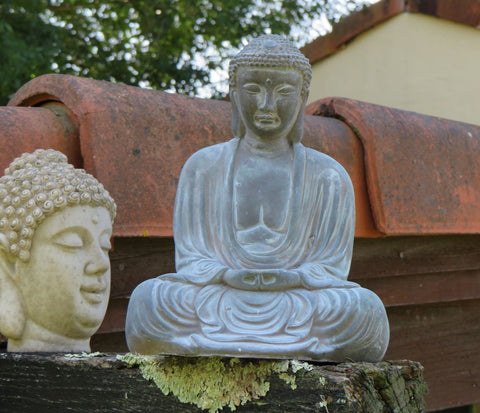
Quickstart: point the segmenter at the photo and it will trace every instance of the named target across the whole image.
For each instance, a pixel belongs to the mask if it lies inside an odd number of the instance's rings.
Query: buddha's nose
[[[268,88],[262,96],[262,100],[260,106],[259,104],[259,109],[264,112],[275,112],[276,108],[275,98],[273,90],[268,90]]]
[[[110,267],[110,263],[108,255],[99,245],[92,249],[91,254],[90,253],[89,258],[85,267],[85,273],[88,275],[102,275],[107,272]]]

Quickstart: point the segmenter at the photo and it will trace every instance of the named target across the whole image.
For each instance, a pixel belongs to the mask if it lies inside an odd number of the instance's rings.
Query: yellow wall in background
[[[480,125],[480,30],[433,17],[417,14],[402,13],[381,24],[357,37],[343,49],[313,65],[313,76],[309,102],[325,97],[340,96]]]

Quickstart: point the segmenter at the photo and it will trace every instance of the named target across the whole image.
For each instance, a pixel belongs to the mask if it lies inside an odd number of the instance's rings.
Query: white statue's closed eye
[[[108,304],[110,287],[110,264],[108,254],[115,210],[115,205],[108,193],[94,177],[74,168],[68,164],[64,155],[52,150],[39,150],[31,154],[25,154],[12,163],[0,181],[0,331],[9,339],[7,351],[90,351],[90,338],[101,324]]]
[[[137,287],[131,297],[127,314],[126,329],[127,342],[131,351],[188,355],[217,355],[292,358],[338,361],[348,358],[373,361],[381,359],[388,345],[389,329],[385,310],[377,295],[347,280],[351,259],[355,220],[353,188],[347,173],[336,161],[299,143],[303,132],[303,116],[311,74],[309,62],[290,42],[278,36],[264,36],[254,40],[230,62],[230,95],[233,108],[232,128],[235,138],[228,142],[205,148],[192,156],[183,168],[178,187],[174,219],[177,272],[146,281]]]

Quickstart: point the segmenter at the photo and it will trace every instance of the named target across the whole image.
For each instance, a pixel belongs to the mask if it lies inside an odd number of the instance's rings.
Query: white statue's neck
[[[59,335],[50,331],[30,320],[27,320],[25,326],[22,336],[19,340],[9,339],[7,349],[8,352],[41,352],[45,351],[52,352],[90,352],[90,338],[84,339],[77,339]]]

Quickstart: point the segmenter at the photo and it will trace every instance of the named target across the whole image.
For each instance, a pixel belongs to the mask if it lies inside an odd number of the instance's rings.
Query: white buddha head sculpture
[[[8,351],[90,351],[90,338],[99,327],[105,315],[110,293],[110,264],[108,254],[116,206],[110,195],[94,177],[68,164],[66,156],[54,150],[38,150],[31,154],[24,154],[13,161],[0,180],[0,332],[8,338]]]
[[[285,117],[292,116],[292,124],[289,129],[288,140],[293,143],[301,141],[303,133],[303,115],[308,96],[312,73],[311,66],[308,60],[293,43],[281,36],[275,35],[269,35],[255,38],[231,60],[229,65],[230,93],[230,99],[232,103],[232,130],[234,137],[243,138],[250,119],[257,112],[257,125],[262,131],[262,135],[266,134],[268,128],[274,129],[276,121],[286,121]],[[269,97],[273,102],[276,114],[269,111]],[[272,89],[272,94],[268,97],[268,91],[263,88]],[[267,118],[262,126],[262,116]],[[258,100],[264,101],[263,105]]]

